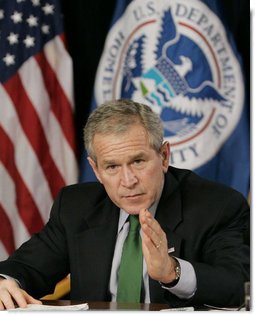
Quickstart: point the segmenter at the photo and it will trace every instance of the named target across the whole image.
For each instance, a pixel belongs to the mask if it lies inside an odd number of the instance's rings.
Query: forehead
[[[137,152],[152,150],[151,146],[150,146],[148,134],[144,127],[140,125],[135,125],[131,127],[126,131],[119,134],[96,134],[93,141],[94,149],[97,159],[108,156],[112,157],[116,156],[116,158],[121,155],[136,155]]]

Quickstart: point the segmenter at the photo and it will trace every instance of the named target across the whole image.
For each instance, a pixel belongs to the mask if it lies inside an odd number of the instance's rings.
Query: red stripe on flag
[[[10,221],[0,203],[0,220],[1,226],[0,235],[0,239],[9,255],[10,254],[15,250],[15,245],[13,235],[13,229]]]
[[[28,230],[30,234],[32,234],[40,230],[43,226],[43,220],[39,211],[33,199],[16,166],[14,162],[15,160],[14,146],[10,139],[0,125],[0,142],[1,144],[0,159],[8,172],[12,178],[15,184],[16,194],[16,203],[20,216]],[[1,225],[2,228],[2,222]]]
[[[60,85],[55,73],[45,57],[44,53],[40,52],[34,57],[42,70],[42,75],[44,79],[45,85],[47,87],[47,91],[49,95],[51,106],[52,111],[61,125],[63,134],[64,134],[71,148],[76,152],[75,140],[74,135],[75,135],[73,119],[73,113],[71,105],[67,98],[65,93]]]
[[[68,50],[68,48],[67,43],[68,45],[67,40],[65,34],[66,33],[63,33],[59,35],[60,40],[62,41],[64,46],[66,50],[67,52]]]
[[[16,74],[9,80],[4,84],[5,88],[13,102],[21,124],[37,156],[48,182],[53,198],[55,198],[60,188],[64,186],[65,182],[58,169],[55,163],[50,154],[50,150],[47,141],[43,128],[36,112],[26,92],[23,87],[20,77]]]

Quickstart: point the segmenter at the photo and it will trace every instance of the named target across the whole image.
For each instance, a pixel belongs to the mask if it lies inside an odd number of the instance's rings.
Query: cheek
[[[144,182],[144,183],[151,191],[158,192],[159,189],[160,191],[161,185],[163,183],[164,175],[164,167],[163,169],[162,165],[158,165],[149,172],[148,171]]]
[[[149,167],[147,170],[147,178],[149,178],[149,180],[155,180],[155,181],[162,178],[162,176],[164,176],[165,171],[165,167],[162,163],[162,160],[158,160],[158,162],[152,165],[150,169]]]
[[[109,196],[110,195],[116,195],[116,194],[118,190],[118,181],[115,177],[111,176],[112,177],[106,176],[102,176],[101,178],[102,182],[101,182],[105,188]]]
[[[143,184],[143,186],[147,188],[149,190],[155,190],[159,185],[159,184],[161,181],[163,173],[161,169],[155,168],[156,169],[152,168],[154,169],[147,170],[140,179]]]

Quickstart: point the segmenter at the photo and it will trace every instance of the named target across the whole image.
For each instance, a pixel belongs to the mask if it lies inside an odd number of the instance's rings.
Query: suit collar
[[[182,222],[183,218],[182,213],[182,209],[181,194],[179,188],[179,180],[170,170],[173,168],[169,168],[169,170],[165,176],[165,182],[161,197],[156,213],[155,217],[158,221],[164,231],[165,231],[168,243],[168,249],[172,249],[171,254],[172,255],[178,258],[181,254],[182,237],[177,234],[176,230],[177,226]],[[156,280],[149,279],[150,289],[150,296],[151,302],[159,302],[166,303],[164,293],[159,282],[155,281]]]
[[[156,213],[155,217],[164,231],[165,231],[168,242],[168,249],[171,250],[171,255],[176,256],[176,257],[180,256],[181,249],[182,239],[176,231],[176,229],[183,219],[182,208],[181,193],[179,189],[179,179],[169,170],[165,176],[165,182],[162,194]]]
[[[160,222],[161,226],[172,231],[174,231],[177,226],[182,220],[182,209],[181,194],[179,190],[178,191],[179,185],[179,181],[171,172],[169,167],[169,171],[165,174],[165,181],[161,197],[156,213],[155,218]]]
[[[109,299],[108,287],[109,283],[112,259],[113,255],[117,232],[119,215],[119,210],[107,197],[97,205],[89,215],[83,218],[80,226],[80,230],[75,237],[75,249],[78,259],[76,269],[79,279],[75,281],[80,285],[73,292],[73,296],[75,296],[76,292],[90,300],[95,300],[95,298],[100,298],[101,300],[105,300]],[[96,280],[96,285],[92,283]],[[88,286],[84,286],[84,284],[88,284]]]

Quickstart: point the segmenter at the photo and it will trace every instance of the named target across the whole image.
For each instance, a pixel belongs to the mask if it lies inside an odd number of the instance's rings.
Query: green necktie
[[[123,246],[122,255],[119,269],[118,274],[118,281],[117,302],[130,302],[139,303],[140,301],[142,280],[142,261],[143,263],[142,249],[140,233],[140,226],[139,219],[137,215],[130,215],[129,220],[130,224],[128,236],[127,236]]]

